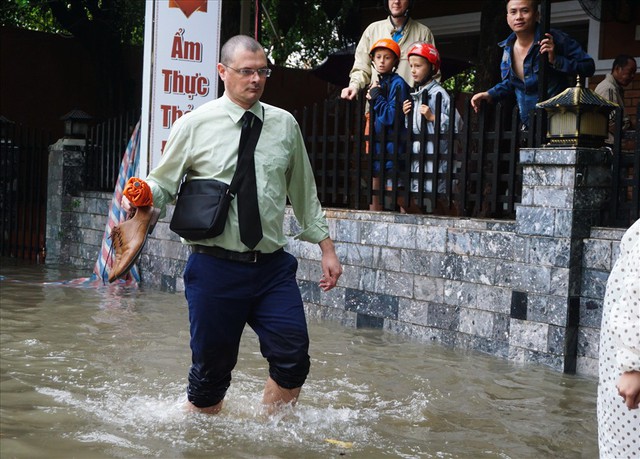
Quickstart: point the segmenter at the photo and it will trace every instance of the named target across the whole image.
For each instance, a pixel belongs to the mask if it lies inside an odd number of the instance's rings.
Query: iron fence
[[[468,96],[458,98],[448,114],[450,121],[455,119],[456,105],[463,123],[457,131],[451,121],[448,129],[427,134],[424,128],[416,135],[409,129],[403,134],[397,127],[404,123],[404,114],[399,110],[390,139],[384,133],[374,134],[371,125],[367,131],[365,100],[362,93],[358,101],[328,100],[294,113],[301,127],[317,182],[320,200],[324,206],[357,209],[369,209],[376,195],[386,210],[400,210],[401,204],[417,203],[417,212],[473,217],[514,218],[516,205],[520,202],[522,181],[518,153],[521,147],[537,147],[545,142],[545,113],[533,112],[530,117],[530,129],[523,131],[519,121],[517,107],[500,104],[484,107],[476,114],[471,109]],[[640,216],[638,197],[640,171],[637,139],[633,151],[626,151],[623,133],[618,128],[611,146],[613,182],[608,204],[603,209],[603,225],[626,227]],[[412,153],[423,150],[427,142],[433,146],[431,155]],[[393,167],[376,172],[375,161],[381,164],[392,163]],[[440,126],[443,114],[436,110],[435,126]],[[372,185],[374,177],[384,185],[374,189]],[[394,144],[394,148],[378,148],[375,153],[369,152],[388,143]],[[621,112],[617,111],[616,126],[621,126]],[[436,101],[436,108],[442,105]]]
[[[113,191],[118,177],[121,161],[135,126],[140,118],[140,110],[134,110],[117,117],[111,118],[92,127],[87,137],[86,148],[85,176],[84,180],[87,190],[94,191]]]
[[[397,129],[405,125],[405,116],[400,110],[396,110],[395,128],[389,136],[384,132],[373,134],[373,116],[366,117],[364,98],[360,97],[358,103],[339,100],[326,100],[322,106],[315,105],[295,114],[299,121],[315,173],[321,202],[326,206],[365,209],[370,207],[376,196],[386,210],[400,210],[402,203],[422,213],[442,213],[451,215],[505,218],[514,216],[515,204],[519,202],[521,185],[517,153],[520,146],[540,144],[534,131],[520,131],[516,110],[506,110],[500,103],[493,109],[482,111],[481,116],[473,116],[467,103],[459,116],[453,102],[449,113],[444,114],[436,109],[434,125],[439,126],[445,114],[450,121],[448,129],[428,133],[424,126],[417,135],[411,130]],[[458,129],[454,128],[456,116],[462,120],[462,126]],[[431,154],[418,154],[428,144]],[[384,185],[374,188],[374,179]],[[439,94],[435,107],[441,107]],[[396,147],[383,148],[390,143]],[[393,165],[379,168],[379,164]]]
[[[612,178],[611,191],[607,205],[604,210],[604,218],[606,226],[619,227],[627,227],[640,217],[640,131],[637,126],[640,116],[640,103],[636,109],[636,130],[623,133],[619,128],[622,124],[622,111],[617,109],[615,113],[615,129],[611,146],[612,162]]]
[[[545,121],[540,113],[531,113],[531,130],[521,130],[516,106],[499,104],[483,107],[476,115],[470,107],[469,97],[456,97],[448,117],[454,120],[456,107],[462,120],[462,128],[455,130],[452,122],[449,129],[428,134],[423,128],[420,135],[396,129],[390,138],[385,138],[385,133],[365,135],[366,121],[364,96],[353,102],[333,98],[294,113],[301,127],[316,180],[320,200],[325,207],[369,209],[376,195],[384,210],[404,210],[455,216],[514,219],[516,206],[521,200],[521,170],[517,153],[522,146],[533,147],[542,145]],[[87,142],[86,183],[89,190],[113,191],[120,162],[139,113],[133,112],[104,122],[92,129]],[[624,151],[624,135],[618,130],[611,145],[613,182],[608,204],[603,209],[603,225],[625,228],[640,216],[639,192],[640,158],[636,146],[634,151]],[[415,141],[420,145],[433,144],[433,153],[429,155],[413,154]],[[375,161],[384,164],[390,162],[395,166],[375,173]],[[367,151],[388,143],[397,145],[389,151],[383,147],[378,154]],[[404,123],[404,114],[397,110],[396,128]],[[440,125],[443,114],[437,109],[435,125]],[[374,189],[374,178],[384,185]],[[622,126],[620,112],[615,126]]]
[[[0,255],[36,262],[44,262],[45,253],[48,152],[51,139],[51,133],[0,119]]]

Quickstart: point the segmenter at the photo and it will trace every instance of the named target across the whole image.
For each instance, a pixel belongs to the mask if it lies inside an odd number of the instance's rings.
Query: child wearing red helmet
[[[373,66],[379,75],[378,80],[371,84],[366,96],[369,101],[374,121],[374,132],[377,136],[384,133],[385,145],[384,151],[386,156],[384,163],[385,171],[390,173],[394,167],[394,162],[389,157],[404,153],[404,143],[400,135],[405,131],[405,124],[402,118],[396,121],[399,116],[403,101],[409,97],[410,88],[403,78],[395,72],[400,60],[400,47],[395,41],[389,38],[383,38],[375,42],[372,47],[370,53]],[[373,190],[378,190],[380,186],[381,165],[379,160],[375,160],[373,164],[374,177],[373,182]],[[377,193],[373,193],[372,198],[371,210],[382,210]],[[374,141],[374,151],[376,156],[383,155],[383,149],[379,141]],[[389,177],[386,181],[386,188],[391,189],[393,182]],[[403,163],[396,161],[398,167],[402,169]]]
[[[427,134],[432,136],[435,132],[436,112],[440,111],[439,128],[442,134],[448,132],[450,125],[450,96],[434,77],[440,71],[440,57],[436,48],[430,43],[418,42],[411,46],[407,54],[414,84],[414,92],[410,93],[411,98],[404,101],[403,108],[405,115],[412,115],[409,121],[412,127],[414,136],[426,129]],[[433,140],[427,140],[423,146],[416,136],[412,146],[414,155],[426,154],[428,159],[424,160],[424,172],[434,173],[435,154],[436,150]],[[446,193],[445,179],[438,177],[437,193],[442,194]],[[447,170],[447,161],[438,161],[437,175],[444,174]],[[443,155],[448,154],[448,144],[446,140],[441,140],[438,154]],[[455,116],[454,129],[458,132],[462,127],[462,120],[456,109]],[[433,190],[433,180],[427,178],[424,182],[424,191],[430,194]],[[412,173],[419,172],[420,161],[416,159],[411,162],[411,169]],[[411,179],[411,191],[418,192],[418,179]],[[425,203],[427,212],[432,212],[434,204],[428,199]]]

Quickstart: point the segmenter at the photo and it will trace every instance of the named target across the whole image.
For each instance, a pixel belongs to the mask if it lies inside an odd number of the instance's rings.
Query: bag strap
[[[235,196],[245,175],[244,173],[248,166],[251,156],[253,156],[258,140],[260,136],[263,123],[258,117],[255,117],[250,133],[244,148],[243,152],[239,152],[239,155],[236,170],[229,186],[228,193],[231,197],[232,200]],[[262,107],[263,117],[264,120],[264,107]]]

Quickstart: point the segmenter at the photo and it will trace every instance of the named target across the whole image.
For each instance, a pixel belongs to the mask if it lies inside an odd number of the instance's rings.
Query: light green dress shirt
[[[296,238],[313,243],[317,243],[329,237],[327,222],[319,201],[313,173],[298,123],[288,111],[258,101],[249,110],[264,122],[255,153],[255,168],[263,238],[253,250],[270,253],[283,247],[287,242],[283,229],[284,216],[288,198],[301,228]],[[174,201],[182,179],[215,179],[230,184],[236,168],[239,142],[244,110],[224,95],[180,117],[173,125],[159,164],[148,175],[147,180],[153,192],[154,206],[161,209],[161,215],[165,214],[167,204]],[[217,246],[230,250],[242,252],[249,250],[240,240],[236,199],[232,200],[226,225],[222,234],[214,238],[192,241],[182,239],[183,243]]]

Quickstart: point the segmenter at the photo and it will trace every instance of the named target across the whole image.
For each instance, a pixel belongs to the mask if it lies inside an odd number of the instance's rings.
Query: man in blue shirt
[[[487,91],[475,94],[470,101],[476,113],[482,101],[493,102],[515,94],[520,114],[520,119],[526,129],[528,125],[530,112],[534,110],[538,99],[538,79],[541,54],[546,53],[548,58],[548,74],[547,98],[557,95],[569,86],[568,76],[580,75],[584,77],[592,76],[596,70],[594,61],[581,47],[579,43],[562,31],[551,29],[549,33],[543,34],[539,22],[539,0],[507,0],[507,22],[513,32],[508,38],[498,45],[504,48],[501,66],[502,81]]]

